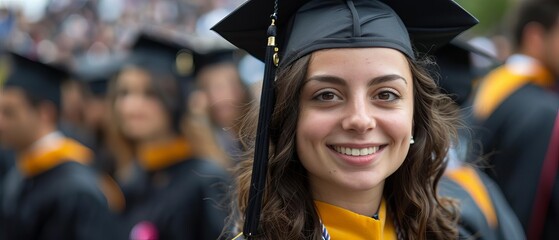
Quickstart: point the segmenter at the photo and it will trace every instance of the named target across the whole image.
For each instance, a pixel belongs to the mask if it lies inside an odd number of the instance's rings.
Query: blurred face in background
[[[83,111],[81,111],[84,107],[84,92],[82,86],[79,82],[73,81],[67,81],[62,87],[62,119],[65,121],[70,122],[77,125],[81,125],[83,122]]]
[[[16,87],[9,87],[1,91],[0,100],[0,140],[2,145],[14,150],[20,151],[29,146],[36,140],[38,130],[40,117],[39,110],[31,105],[25,97],[24,91]]]
[[[541,63],[557,77],[559,74],[559,16],[557,16],[553,24],[547,27],[542,23],[534,22],[530,22],[525,25],[522,30],[521,42],[519,48],[521,53],[531,57],[535,59]]]
[[[556,76],[559,76],[559,15],[553,27],[545,34],[544,39],[544,49],[543,51],[545,64],[551,69]]]
[[[240,116],[242,108],[246,98],[246,91],[243,87],[236,66],[232,64],[226,63],[207,67],[200,72],[198,79],[202,90],[207,94],[211,119],[220,127],[231,127]]]
[[[125,136],[133,141],[149,141],[167,136],[171,131],[171,123],[170,114],[166,111],[162,102],[157,96],[153,88],[151,76],[145,71],[138,68],[127,68],[118,76],[115,86],[115,90],[114,113],[120,130]]]
[[[95,96],[91,95],[86,98],[84,103],[85,107],[83,112],[84,118],[84,124],[88,129],[95,130],[101,129],[105,121],[107,114],[106,101],[104,96]]]

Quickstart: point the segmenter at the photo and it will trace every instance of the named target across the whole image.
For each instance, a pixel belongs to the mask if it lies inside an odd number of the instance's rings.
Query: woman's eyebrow
[[[317,76],[312,76],[305,80],[305,84],[310,81],[316,81],[329,83],[337,85],[344,85],[346,81],[342,78],[336,76],[330,75],[315,75]],[[405,78],[397,74],[388,74],[386,75],[378,76],[374,78],[369,81],[368,86],[376,85],[382,83],[390,81],[400,80],[404,81],[405,85],[407,82]]]
[[[337,85],[345,85],[345,80],[339,77],[331,75],[314,75],[316,76],[312,76],[305,80],[304,84],[305,84],[311,81],[316,81],[334,84]]]
[[[395,74],[389,74],[380,76],[374,78],[369,81],[368,86],[376,85],[379,84],[390,81],[401,80],[407,85],[407,82],[405,78],[399,75]]]

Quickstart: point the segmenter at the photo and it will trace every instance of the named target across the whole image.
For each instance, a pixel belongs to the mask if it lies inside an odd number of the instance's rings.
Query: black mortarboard
[[[202,70],[208,67],[214,66],[222,64],[237,64],[237,63],[241,57],[240,51],[236,49],[215,49],[205,53],[197,54],[195,57],[195,76]]]
[[[60,67],[50,65],[36,61],[15,53],[11,52],[12,68],[9,76],[4,85],[5,88],[12,87],[18,87],[24,90],[30,96],[38,100],[47,100],[53,102],[59,110],[61,107],[61,86],[63,81],[67,80],[68,75],[66,70]]]
[[[95,64],[89,63],[85,63],[81,64],[75,69],[74,74],[76,78],[85,83],[90,93],[96,96],[104,96],[107,94],[109,82],[120,70],[125,62],[121,57],[113,56],[108,60],[106,60],[100,63]]]
[[[396,48],[413,59],[414,55],[408,36],[412,39],[414,48],[425,53],[443,45],[462,32],[476,24],[477,20],[464,10],[452,0],[434,0],[424,1],[402,0],[355,0],[351,1],[337,0],[314,0],[296,1],[284,0],[278,1],[277,44],[280,48],[281,64],[288,64],[300,57],[317,50],[330,48],[383,47]],[[265,49],[265,44],[270,15],[274,7],[274,0],[250,0],[212,28],[233,44],[264,61]]]
[[[167,38],[160,37],[153,33],[142,32],[138,37],[132,47],[132,53],[130,59],[131,63],[155,72],[165,72],[174,74],[177,77],[186,77],[191,76],[194,72],[194,53],[193,49],[178,41]]]
[[[460,105],[464,103],[468,98],[472,90],[472,83],[480,74],[478,70],[473,66],[471,54],[475,54],[479,56],[483,57],[493,63],[494,66],[498,65],[499,61],[494,57],[480,49],[473,46],[464,40],[459,39],[455,39],[448,44],[438,49],[434,55],[438,68],[436,71],[440,77],[438,83],[444,93],[449,94],[456,103]]]
[[[269,144],[269,124],[275,101],[273,82],[275,78],[275,68],[287,66],[301,57],[321,49],[379,47],[392,48],[400,51],[411,59],[415,58],[414,49],[423,53],[427,53],[443,45],[465,30],[476,24],[477,20],[451,0],[431,0],[427,1],[407,0],[304,0],[300,1],[290,0],[249,0],[212,28],[234,45],[265,62],[265,68],[256,140],[254,161],[248,205],[245,215],[244,236],[251,237],[257,235],[260,215],[260,209],[266,178]]]

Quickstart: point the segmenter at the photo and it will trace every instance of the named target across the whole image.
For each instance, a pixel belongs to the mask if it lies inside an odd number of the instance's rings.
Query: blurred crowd
[[[50,97],[57,94],[53,88],[60,88],[60,103],[55,106],[56,111],[45,110],[30,116],[21,105],[0,108],[3,117],[0,121],[0,215],[0,226],[0,239],[55,239],[56,223],[69,228],[77,224],[77,233],[67,233],[70,239],[214,239],[235,228],[230,225],[231,199],[226,195],[232,191],[231,171],[244,157],[245,143],[239,141],[241,119],[257,105],[264,68],[261,62],[220,39],[210,28],[244,1],[240,0],[48,0],[36,16],[26,13],[29,4],[39,4],[34,1],[0,1],[0,85],[15,86]],[[442,71],[438,73],[441,88],[451,95],[464,112],[464,121],[473,132],[466,130],[449,154],[449,180],[460,175],[464,165],[479,165],[486,197],[472,197],[474,203],[493,198],[493,193],[503,191],[493,203],[491,216],[513,210],[513,219],[500,219],[504,225],[522,232],[531,239],[558,239],[557,230],[549,229],[559,222],[559,186],[557,172],[559,165],[559,140],[554,138],[558,131],[557,110],[557,81],[559,73],[559,12],[557,10],[553,26],[527,28],[538,16],[527,16],[527,23],[516,29],[505,20],[501,25],[512,28],[509,35],[501,32],[488,36],[462,35],[458,53],[447,50],[451,56],[436,56]],[[34,130],[57,134],[48,136],[70,149],[84,146],[90,151],[91,174],[83,169],[74,169],[82,176],[67,176],[62,182],[52,181],[54,185],[29,184],[22,178],[38,176],[55,168],[40,158],[41,154],[25,152],[36,141]],[[35,216],[13,217],[49,203],[21,199],[31,196],[49,198],[45,189],[93,188],[92,181],[100,183],[81,199],[67,199],[61,202],[66,207],[50,226],[38,226],[50,213]],[[542,92],[526,93],[530,99],[523,98],[504,105],[527,82],[519,81],[515,87],[488,78],[517,78],[514,72],[496,76],[496,71],[515,62],[514,69],[525,69],[531,79],[531,62],[526,55],[545,63],[532,68],[546,68],[542,81],[532,85],[547,89]],[[542,98],[551,113],[532,112],[508,113],[508,109],[523,103],[536,103],[535,98]],[[25,155],[37,157],[37,166],[19,178],[10,175]],[[31,82],[24,86],[12,81],[19,72],[33,76],[35,81],[54,81],[54,87]],[[78,221],[75,215],[92,217],[96,223]],[[506,233],[481,239],[506,239]],[[18,226],[34,227],[17,233]],[[480,194],[480,190],[469,190],[470,195]],[[11,97],[0,95],[0,101],[5,101]],[[535,118],[546,119],[535,123],[529,121]],[[479,163],[480,156],[489,160]],[[487,208],[481,210],[487,219]],[[533,7],[535,15],[541,9]],[[538,106],[523,106],[534,110]],[[511,17],[519,10],[512,9]],[[107,214],[100,214],[106,208]]]
[[[167,35],[184,35],[215,36],[208,28],[214,24],[222,18],[235,7],[239,5],[240,1],[213,0],[207,1],[173,0],[169,1],[135,0],[121,0],[111,1],[105,0],[93,1],[85,0],[75,1],[58,0],[47,1],[41,14],[29,16],[25,14],[27,9],[40,4],[41,1],[15,1],[2,4],[11,7],[2,9],[2,41],[10,41],[12,48],[25,52],[36,55],[46,62],[62,62],[72,65],[89,61],[99,62],[109,55],[120,53],[127,50],[133,40],[133,35],[139,30],[149,28],[155,28]]]

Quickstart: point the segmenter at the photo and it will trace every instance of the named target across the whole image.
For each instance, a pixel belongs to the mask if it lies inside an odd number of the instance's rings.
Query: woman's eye
[[[375,97],[378,99],[384,101],[393,101],[398,99],[400,97],[395,94],[395,93],[388,91],[384,91],[380,93]]]
[[[339,99],[339,97],[335,94],[331,92],[323,92],[316,96],[315,99],[322,101],[334,101]]]

